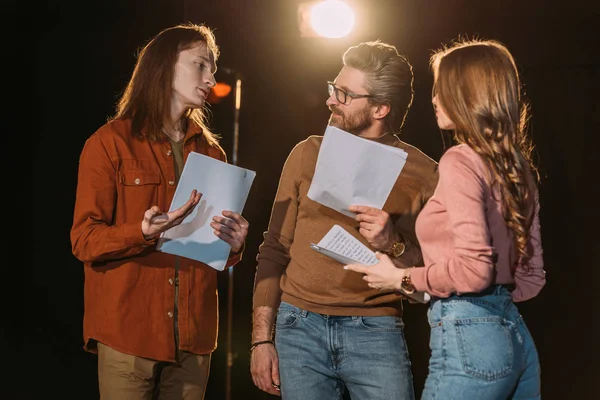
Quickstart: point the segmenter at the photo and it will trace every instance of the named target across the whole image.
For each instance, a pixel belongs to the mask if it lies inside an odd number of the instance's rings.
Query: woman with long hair
[[[453,132],[456,143],[444,153],[439,162],[439,182],[434,194],[417,218],[416,231],[423,254],[424,266],[399,268],[386,255],[378,254],[379,263],[373,266],[349,265],[344,268],[361,273],[369,286],[382,289],[396,289],[402,292],[423,291],[431,296],[428,313],[431,330],[429,371],[422,399],[540,399],[540,367],[536,347],[526,325],[515,304],[537,296],[546,282],[543,265],[536,169],[531,161],[532,145],[525,131],[529,109],[522,97],[519,74],[514,58],[505,46],[497,41],[471,39],[458,41],[436,52],[430,60],[435,82],[432,99],[439,128]]]

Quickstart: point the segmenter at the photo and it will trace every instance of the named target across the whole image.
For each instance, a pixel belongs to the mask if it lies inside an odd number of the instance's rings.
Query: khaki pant
[[[203,400],[209,375],[211,354],[197,355],[186,352],[178,352],[179,363],[162,362],[122,353],[98,342],[98,375],[100,398],[104,400]]]

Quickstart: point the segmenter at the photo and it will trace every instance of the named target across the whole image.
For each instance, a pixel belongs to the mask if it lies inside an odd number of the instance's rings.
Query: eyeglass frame
[[[328,86],[328,90],[329,96],[335,93],[335,97],[338,102],[345,105],[350,105],[353,99],[364,98],[373,98],[377,96],[369,94],[358,94],[347,91],[336,86],[334,82],[330,81],[327,81]],[[346,101],[341,101],[339,97],[340,92],[344,94]]]

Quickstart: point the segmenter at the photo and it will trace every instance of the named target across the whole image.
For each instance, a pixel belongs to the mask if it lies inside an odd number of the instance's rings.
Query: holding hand
[[[372,247],[378,250],[386,252],[390,251],[397,236],[390,218],[389,213],[376,208],[362,205],[350,205],[349,210],[357,214],[355,218],[360,224],[359,233],[364,236]]]
[[[401,288],[402,279],[405,275],[406,269],[396,267],[392,261],[387,255],[377,252],[376,256],[379,261],[377,264],[368,266],[361,264],[350,264],[343,267],[344,269],[364,274],[363,278],[367,283],[369,287],[380,290],[386,289],[389,290],[400,290]]]
[[[160,210],[158,206],[153,206],[144,213],[144,217],[141,226],[142,232],[146,240],[150,240],[172,227],[180,224],[194,209],[203,195],[194,189],[189,199],[184,205],[177,209],[170,212],[165,213]]]
[[[225,209],[221,214],[225,217],[218,216],[214,216],[210,226],[215,229],[214,233],[215,235],[229,244],[233,253],[237,253],[241,250],[247,235],[249,224],[247,220],[239,214]]]

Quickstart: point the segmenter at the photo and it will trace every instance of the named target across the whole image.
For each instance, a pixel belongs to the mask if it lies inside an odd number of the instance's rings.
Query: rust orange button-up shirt
[[[145,211],[154,205],[165,211],[169,209],[176,187],[176,172],[171,147],[168,141],[155,142],[133,137],[129,120],[114,120],[104,125],[86,141],[80,157],[77,191],[71,237],[73,254],[84,263],[85,279],[83,336],[86,351],[96,352],[95,341],[99,341],[121,352],[164,361],[176,361],[174,316],[175,298],[175,266],[179,268],[178,313],[179,349],[198,354],[208,354],[216,348],[218,325],[217,271],[200,262],[157,251],[154,241],[145,241],[141,231],[141,223]],[[207,141],[200,128],[191,122],[184,141],[184,161],[192,150],[225,162],[226,156],[222,148]],[[241,254],[229,258],[227,266],[235,265],[241,258]]]

